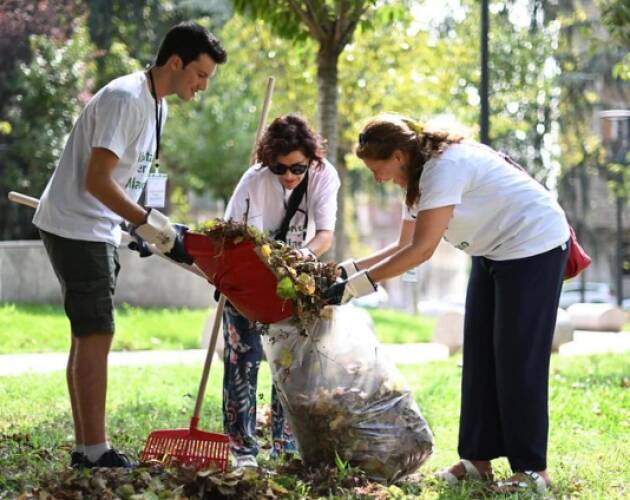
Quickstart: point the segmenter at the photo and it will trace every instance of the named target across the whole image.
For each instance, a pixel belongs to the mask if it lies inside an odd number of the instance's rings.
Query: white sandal
[[[478,481],[482,481],[486,479],[481,474],[474,464],[470,461],[465,459],[460,459],[460,463],[464,466],[465,470],[465,474],[463,477],[459,478],[449,471],[450,470],[445,469],[437,473],[436,476],[437,479],[448,483],[448,484],[453,486],[457,485],[461,481],[467,479],[473,479]]]
[[[525,479],[514,478],[497,482],[494,490],[500,493],[514,493],[534,489],[537,494],[544,495],[548,487],[547,483],[541,475],[534,471],[518,471],[515,475],[521,474],[528,477]]]

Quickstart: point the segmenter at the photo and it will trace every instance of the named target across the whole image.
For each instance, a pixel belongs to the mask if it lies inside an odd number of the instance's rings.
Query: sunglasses
[[[268,166],[269,170],[276,175],[284,175],[288,170],[294,175],[301,175],[305,173],[309,168],[309,164],[303,164],[299,163],[293,164],[289,166],[279,163]]]

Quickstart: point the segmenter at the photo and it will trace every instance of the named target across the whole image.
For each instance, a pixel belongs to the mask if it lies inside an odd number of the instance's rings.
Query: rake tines
[[[196,427],[195,419],[193,418],[190,429],[155,430],[149,435],[142,456],[143,461],[156,460],[168,464],[175,463],[193,466],[198,469],[205,468],[213,463],[220,471],[225,471],[228,463],[229,449],[229,437],[223,434],[200,431]]]

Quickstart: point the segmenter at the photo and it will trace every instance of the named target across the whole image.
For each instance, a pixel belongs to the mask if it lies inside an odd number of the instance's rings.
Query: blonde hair
[[[413,206],[420,198],[419,182],[425,163],[431,159],[441,154],[449,145],[462,142],[463,137],[451,134],[445,131],[430,130],[422,123],[406,116],[393,113],[385,113],[369,119],[359,135],[359,142],[354,152],[360,159],[371,159],[382,160],[390,158],[394,151],[398,149],[407,153],[410,159],[407,169],[408,182],[405,202],[408,207]]]

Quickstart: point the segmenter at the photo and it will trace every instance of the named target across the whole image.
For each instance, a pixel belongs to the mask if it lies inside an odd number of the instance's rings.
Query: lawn
[[[630,354],[589,357],[553,357],[550,394],[551,420],[549,452],[550,471],[555,481],[550,498],[627,498],[630,494],[630,389]],[[71,428],[63,373],[0,378],[0,498],[16,496],[43,480],[49,481],[63,476],[71,441]],[[177,366],[173,367],[121,368],[110,371],[109,407],[110,438],[115,445],[136,457],[151,429],[188,425],[201,366]],[[406,494],[420,498],[460,499],[484,496],[485,490],[475,483],[455,488],[447,488],[431,479],[432,473],[456,460],[460,368],[457,356],[447,361],[401,368],[435,434],[436,452],[421,470],[422,476],[413,481],[402,482],[388,491],[376,485],[363,491],[380,492],[382,498]],[[221,430],[220,400],[221,364],[212,371],[200,426],[203,430]],[[273,476],[274,491],[287,489],[289,498],[310,497],[317,485],[293,475],[283,473]],[[262,365],[259,389],[261,406],[269,401],[270,376],[267,365]],[[358,489],[346,488],[330,492],[330,497],[341,498],[358,497]],[[507,462],[498,460],[495,469],[499,477],[508,475]],[[276,464],[261,460],[264,466],[275,470]],[[143,498],[159,498],[148,492]]]
[[[196,309],[175,309],[141,308],[122,305],[117,308],[116,319],[117,329],[113,346],[113,350],[178,349],[188,349],[199,348],[201,333],[208,311]],[[64,352],[68,350],[70,338],[69,323],[61,306],[20,304],[0,304],[0,353],[37,352]]]
[[[142,308],[123,305],[117,307],[116,319],[117,327],[113,350],[190,349],[199,348],[201,332],[209,311],[196,309],[162,309]],[[47,305],[5,304],[0,306],[0,354],[27,352],[66,352],[69,347],[69,325],[61,306]],[[368,310],[374,321],[377,334],[382,342],[393,343],[424,342],[431,341],[435,319],[409,315],[401,312],[388,310]]]

